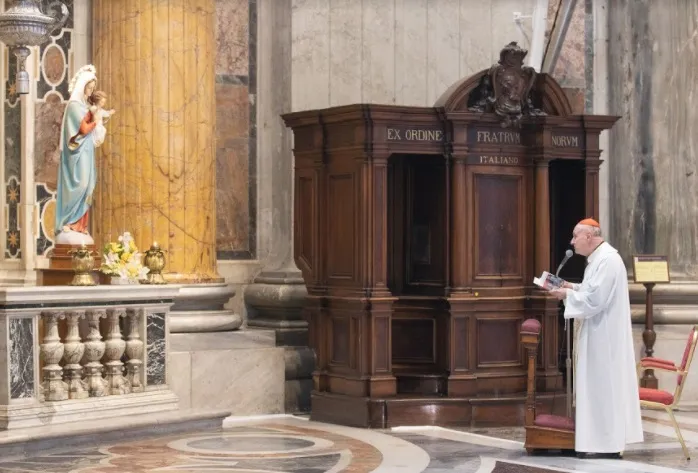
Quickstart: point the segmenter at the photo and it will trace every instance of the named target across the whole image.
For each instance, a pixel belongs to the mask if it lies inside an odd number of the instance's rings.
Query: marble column
[[[286,412],[309,410],[312,371],[314,367],[314,354],[307,346],[307,322],[303,320],[302,309],[307,292],[300,272],[294,263],[293,244],[293,169],[292,134],[283,124],[279,115],[291,111],[291,0],[260,0],[258,4],[258,40],[257,44],[258,60],[257,128],[259,213],[259,252],[263,270],[245,290],[245,302],[248,307],[248,326],[271,329],[276,331],[277,345],[286,347],[285,358],[286,386]]]
[[[97,69],[98,89],[108,93],[107,107],[116,109],[117,113],[107,125],[107,138],[98,155],[98,175],[93,228],[98,244],[116,239],[124,231],[132,232],[140,249],[146,249],[156,240],[167,252],[166,280],[194,283],[217,281],[215,241],[215,179],[214,0],[173,0],[166,2],[154,0],[94,0],[93,5],[93,60]]]
[[[698,56],[695,39],[698,32],[698,3],[691,0],[660,2],[648,0],[615,0],[607,2],[608,34],[607,53],[608,113],[622,116],[609,135],[610,145],[607,162],[609,169],[609,238],[618,249],[632,275],[632,254],[661,254],[669,256],[672,284],[661,284],[654,288],[654,318],[657,335],[654,356],[680,361],[691,324],[695,323],[698,295],[698,163],[695,153],[698,148],[698,96],[693,92],[698,79]],[[631,283],[630,292],[638,356],[644,355],[641,337],[645,314],[644,305],[645,289]],[[684,389],[683,400],[698,400],[698,387]],[[672,389],[676,379],[658,376],[661,389]],[[594,77],[604,79],[600,70]]]
[[[97,89],[107,92],[107,109],[116,109],[116,115],[106,124],[107,136],[97,155],[98,170],[93,228],[97,245],[112,241],[125,231],[132,232],[139,248],[144,252],[156,240],[166,252],[166,266],[163,274],[167,281],[184,284],[170,314],[169,328],[172,333],[191,334],[194,339],[203,332],[232,332],[241,326],[242,318],[227,306],[236,291],[218,275],[216,264],[215,231],[215,114],[214,72],[215,52],[214,24],[215,0],[173,0],[165,2],[156,0],[94,0],[93,5],[93,61],[97,69]]]

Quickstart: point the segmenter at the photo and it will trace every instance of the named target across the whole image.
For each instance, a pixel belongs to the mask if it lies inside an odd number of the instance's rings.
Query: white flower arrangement
[[[124,279],[131,283],[137,283],[145,278],[150,269],[142,265],[142,259],[143,255],[139,251],[132,236],[129,232],[125,232],[119,237],[117,242],[110,242],[106,244],[103,250],[104,259],[101,266],[100,271],[107,275]]]

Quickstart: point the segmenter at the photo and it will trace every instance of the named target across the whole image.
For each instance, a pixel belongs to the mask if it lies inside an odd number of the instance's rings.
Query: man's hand
[[[566,298],[568,289],[566,288],[560,288],[558,289],[554,289],[550,291],[549,292],[559,300],[563,300]]]
[[[561,287],[563,288],[572,289],[573,289],[573,284],[566,281],[564,281]]]

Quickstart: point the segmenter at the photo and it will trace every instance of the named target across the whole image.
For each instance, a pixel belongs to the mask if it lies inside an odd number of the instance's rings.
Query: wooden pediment
[[[565,117],[573,114],[571,105],[564,91],[555,79],[547,73],[536,74],[536,79],[531,90],[531,98],[538,107],[548,115]],[[467,112],[473,92],[481,85],[483,80],[489,73],[491,69],[485,69],[475,74],[458,81],[448,88],[435,103],[435,107],[442,108],[447,112]]]

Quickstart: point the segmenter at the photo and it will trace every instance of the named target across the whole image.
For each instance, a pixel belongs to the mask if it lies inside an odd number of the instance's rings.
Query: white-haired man
[[[550,292],[565,303],[564,318],[575,319],[582,324],[577,341],[577,359],[574,367],[576,375],[575,449],[582,457],[620,457],[628,443],[643,442],[643,434],[636,374],[626,267],[616,249],[604,241],[599,224],[592,218],[581,220],[575,227],[571,242],[576,253],[587,258],[587,263],[582,284],[565,283],[564,287]]]

